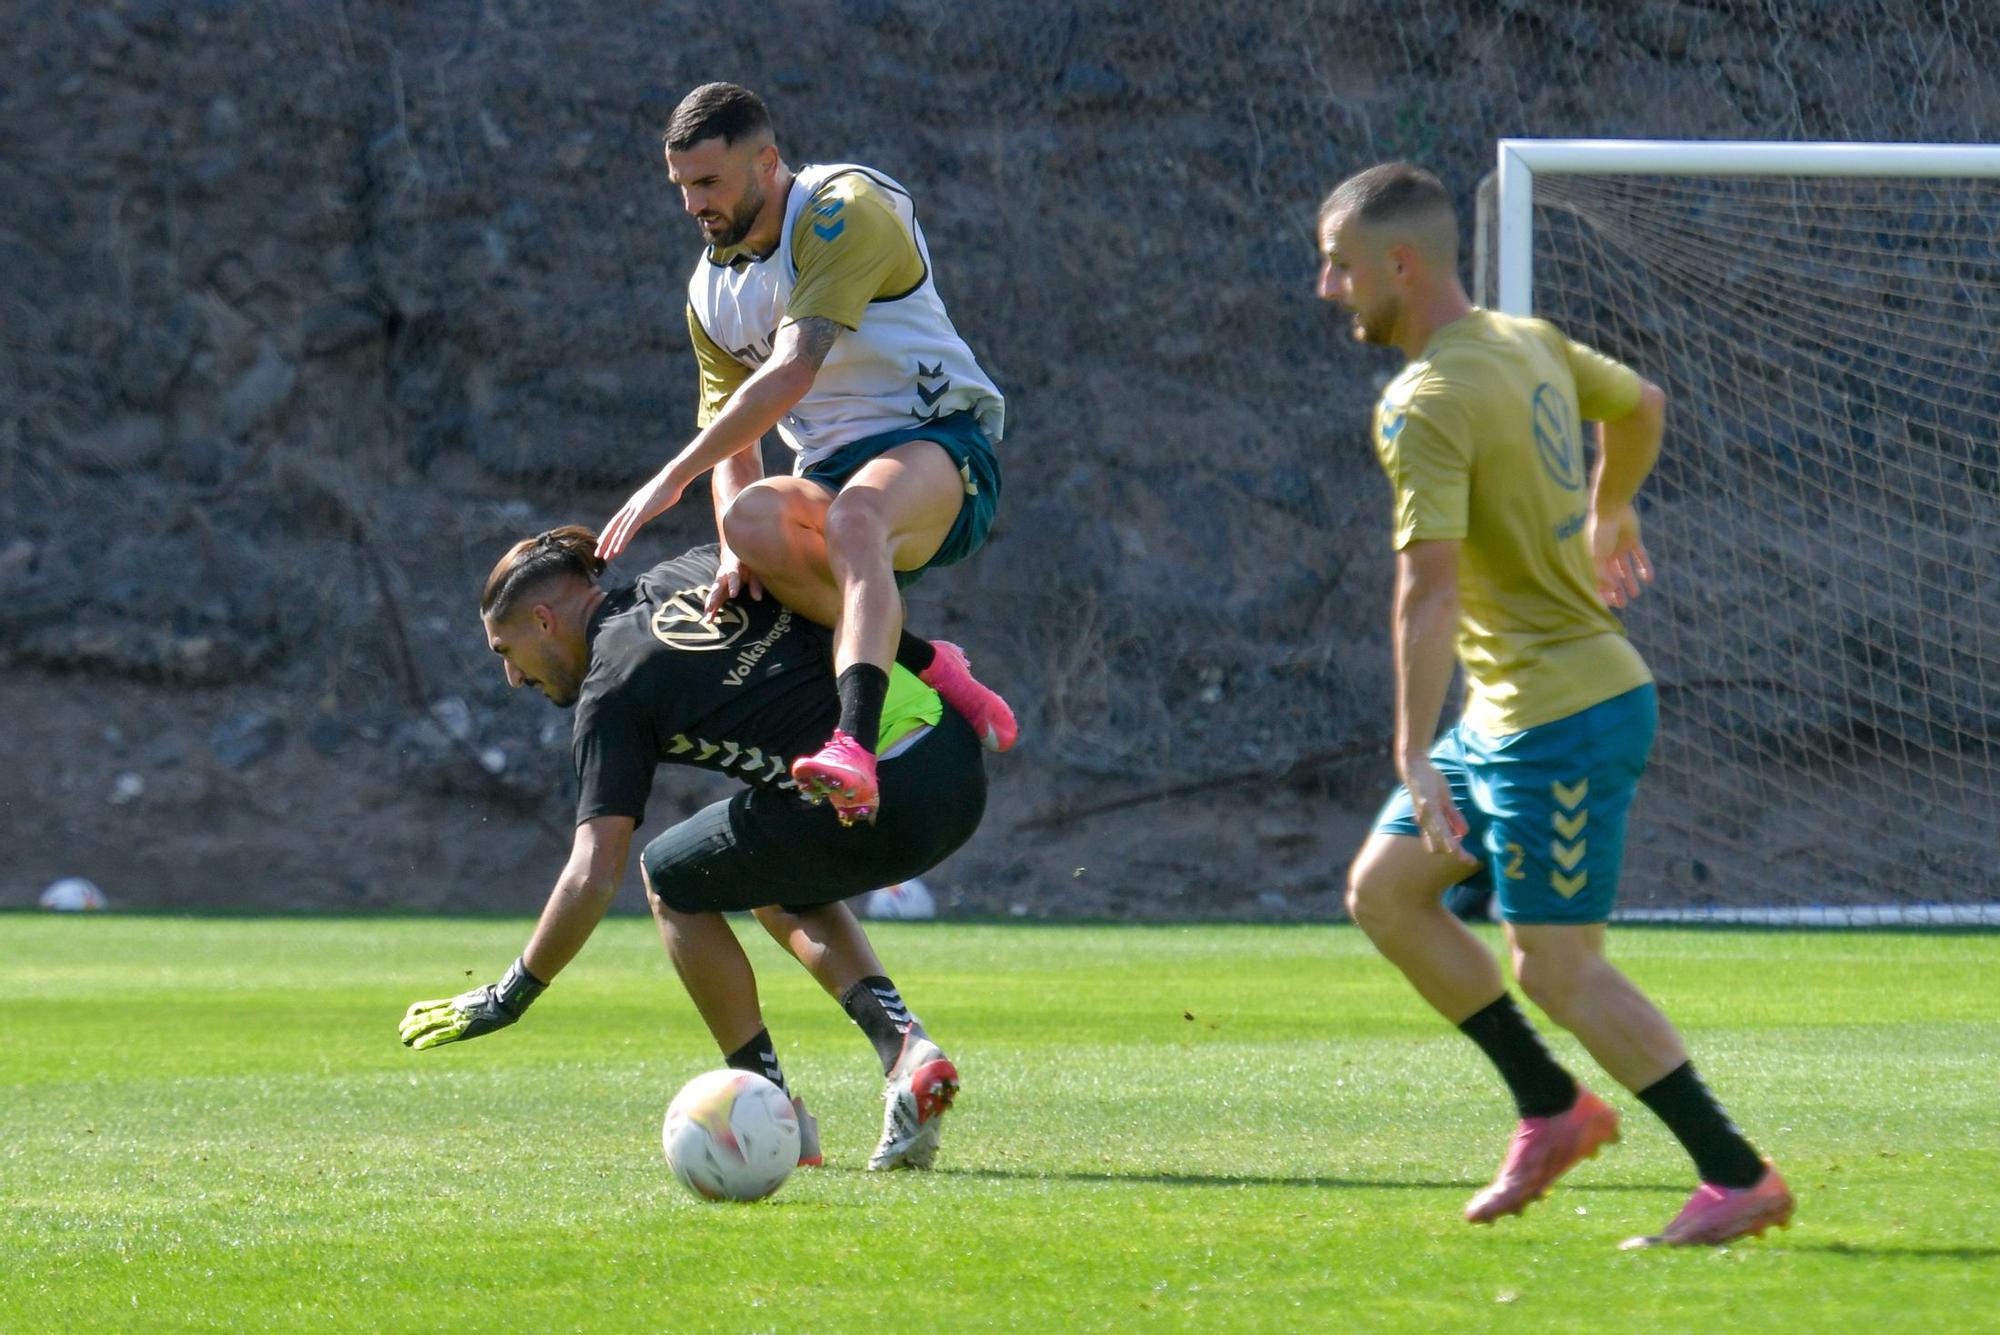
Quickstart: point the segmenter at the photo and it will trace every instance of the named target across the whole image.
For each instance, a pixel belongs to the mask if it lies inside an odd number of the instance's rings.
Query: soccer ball
[[[800,1130],[794,1106],[776,1084],[754,1072],[726,1069],[707,1072],[688,1082],[672,1100],[665,1115],[662,1137],[666,1160],[676,1179],[706,1200],[758,1201],[777,1191],[796,1165],[800,1149]]]

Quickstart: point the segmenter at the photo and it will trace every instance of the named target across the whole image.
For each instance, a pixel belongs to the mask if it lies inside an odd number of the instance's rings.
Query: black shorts
[[[830,804],[810,805],[797,792],[753,786],[702,810],[648,842],[641,856],[652,889],[668,907],[682,913],[744,910],[773,904],[797,910],[838,901],[916,876],[932,868],[965,843],[980,823],[987,797],[982,748],[972,729],[949,707],[940,722],[902,754],[879,764],[880,814],[875,824],[841,827]]]

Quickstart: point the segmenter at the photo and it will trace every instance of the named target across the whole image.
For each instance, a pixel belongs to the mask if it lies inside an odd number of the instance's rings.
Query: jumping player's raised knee
[[[864,490],[845,491],[834,498],[828,509],[824,530],[830,556],[837,561],[851,561],[860,554],[887,551],[890,526],[885,505],[876,493]]]
[[[725,541],[738,558],[754,569],[766,568],[783,559],[788,550],[786,527],[794,521],[790,500],[771,487],[754,484],[738,493],[722,517],[721,530]]]

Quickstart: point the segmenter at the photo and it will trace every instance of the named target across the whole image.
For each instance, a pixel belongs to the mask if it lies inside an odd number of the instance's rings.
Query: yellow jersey
[[[771,356],[781,327],[810,318],[826,318],[844,326],[805,394],[777,424],[778,435],[796,454],[800,472],[851,442],[964,411],[972,413],[992,443],[1004,435],[1004,399],[957,332],[937,291],[926,242],[908,192],[888,177],[852,163],[804,166],[791,181],[777,247],[761,257],[739,248],[705,251],[689,281],[688,322],[700,374],[697,426],[710,424],[750,375]]]
[[[1642,382],[1633,370],[1567,337],[1548,322],[1477,309],[1441,329],[1384,391],[1374,418],[1374,446],[1393,489],[1394,549],[1422,540],[1460,539],[1458,653],[1466,678],[1465,725],[1482,733],[1502,736],[1563,718],[1651,681],[1651,673],[1597,593],[1586,531],[1590,478],[1582,440],[1582,421],[1623,418],[1638,404]]]

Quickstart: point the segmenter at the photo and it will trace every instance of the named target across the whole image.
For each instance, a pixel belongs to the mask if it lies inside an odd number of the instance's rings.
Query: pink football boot
[[[1773,1164],[1766,1158],[1766,1173],[1749,1188],[1729,1188],[1703,1182],[1662,1234],[1630,1238],[1620,1245],[1624,1249],[1670,1246],[1722,1245],[1746,1236],[1760,1236],[1771,1226],[1788,1227],[1794,1211],[1794,1198]]]
[[[824,1161],[816,1118],[806,1110],[802,1097],[793,1096],[791,1100],[800,1131],[800,1147],[797,1163],[798,1167],[822,1167]]]
[[[1017,740],[1018,728],[1013,712],[1001,696],[976,680],[970,672],[967,656],[959,646],[945,641],[932,641],[936,654],[931,666],[918,675],[923,682],[936,690],[944,702],[966,719],[988,751],[1001,753],[1010,750]]]
[[[1469,1202],[1464,1211],[1468,1223],[1487,1224],[1502,1216],[1521,1213],[1527,1206],[1546,1195],[1563,1174],[1586,1158],[1594,1157],[1604,1145],[1618,1140],[1618,1112],[1582,1086],[1569,1110],[1552,1116],[1521,1119],[1511,1141],[1497,1179]]]
[[[859,821],[874,822],[879,808],[879,792],[875,755],[859,744],[853,737],[836,727],[831,739],[817,754],[797,759],[791,767],[792,779],[809,802],[830,801],[842,826],[851,826]]]

